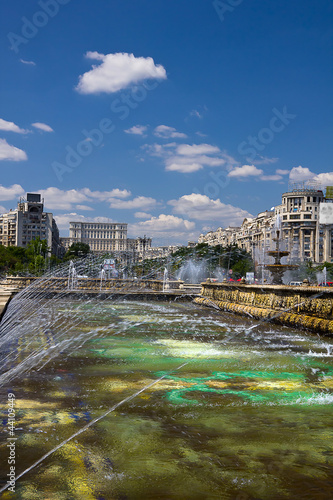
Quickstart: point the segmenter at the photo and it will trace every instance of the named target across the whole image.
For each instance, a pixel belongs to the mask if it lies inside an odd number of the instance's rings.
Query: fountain
[[[176,275],[176,278],[186,282],[187,283],[195,284],[199,284],[207,278],[209,274],[207,267],[207,261],[205,260],[196,261],[192,259],[189,259],[181,266]]]
[[[104,278],[104,283],[106,283],[106,273],[104,269],[101,269],[100,278],[100,291],[102,290],[102,286],[103,280]]]
[[[270,271],[273,277],[272,284],[279,285],[283,284],[283,276],[285,271],[297,269],[300,266],[296,265],[286,264],[281,264],[281,258],[289,255],[291,253],[288,251],[284,251],[280,250],[280,231],[278,228],[276,231],[276,238],[273,238],[276,244],[276,249],[274,250],[268,251],[268,255],[274,257],[275,261],[274,264],[266,264],[265,268]]]
[[[168,280],[169,282],[168,276],[168,272],[167,268],[164,269],[163,280],[163,292],[164,292],[169,289],[169,285]]]
[[[68,289],[70,290],[74,290],[76,286],[77,280],[77,273],[73,261],[71,260],[70,262],[68,278]]]
[[[4,402],[8,391],[15,396],[16,416],[15,442],[20,455],[16,471],[17,497],[22,498],[47,498],[81,498],[95,500],[105,498],[187,498],[190,487],[199,493],[192,498],[215,498],[217,493],[224,498],[271,498],[272,488],[278,488],[279,497],[302,497],[303,492],[298,465],[302,461],[306,486],[329,498],[331,483],[327,464],[332,464],[327,433],[331,420],[333,366],[332,361],[333,341],[270,325],[253,332],[252,319],[223,316],[187,303],[122,300],[111,294],[80,294],[80,276],[85,275],[89,264],[98,289],[105,279],[104,272],[97,277],[100,260],[88,262],[78,260],[59,269],[35,281],[15,296],[9,305],[0,327],[0,387]],[[8,487],[8,412],[1,410],[0,417],[6,434],[0,449],[0,496]],[[163,278],[164,290],[168,285],[170,275],[165,267]],[[227,465],[228,473],[221,482],[221,463]],[[319,470],[320,482],[312,478],[313,470]],[[239,476],[252,479],[242,483]],[[276,435],[283,445],[277,447]],[[318,448],[324,450],[318,459]]]

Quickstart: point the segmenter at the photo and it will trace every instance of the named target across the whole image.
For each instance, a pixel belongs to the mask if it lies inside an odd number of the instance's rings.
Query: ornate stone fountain
[[[297,265],[283,264],[280,263],[281,258],[289,255],[291,253],[288,251],[283,251],[279,249],[280,243],[280,231],[276,229],[276,238],[273,238],[276,244],[276,250],[268,251],[268,255],[274,257],[275,261],[274,264],[265,265],[265,268],[269,270],[273,277],[272,284],[278,285],[283,284],[283,276],[285,271],[290,270],[296,269],[300,266]]]

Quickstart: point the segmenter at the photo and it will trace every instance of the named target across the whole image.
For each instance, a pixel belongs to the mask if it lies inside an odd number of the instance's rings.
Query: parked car
[[[303,285],[303,282],[299,281],[290,281],[289,284],[291,286],[299,286]]]

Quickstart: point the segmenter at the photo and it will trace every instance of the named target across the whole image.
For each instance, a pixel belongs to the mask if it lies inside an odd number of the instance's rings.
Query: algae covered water
[[[13,394],[15,409],[15,471],[17,478],[14,492],[4,491],[1,498],[69,500],[193,499],[278,500],[299,498],[325,500],[333,496],[333,442],[332,415],[333,393],[333,343],[331,339],[217,312],[187,303],[137,302],[133,301],[86,303],[63,301],[48,304],[48,317],[55,319],[50,329],[40,328],[36,322],[30,326],[35,333],[32,340],[16,339],[8,349],[11,366],[25,367],[2,386],[1,488],[7,483],[10,428],[8,416],[8,394]],[[45,352],[45,356],[29,366],[22,364],[28,353],[31,361],[35,353]]]

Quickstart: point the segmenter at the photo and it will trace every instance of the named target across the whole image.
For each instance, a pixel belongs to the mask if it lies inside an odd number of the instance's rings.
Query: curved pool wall
[[[308,286],[264,285],[255,285],[202,282],[201,296],[194,299],[197,304],[218,308],[223,311],[230,312],[276,323],[309,330],[314,332],[333,335],[333,289],[315,286]]]

